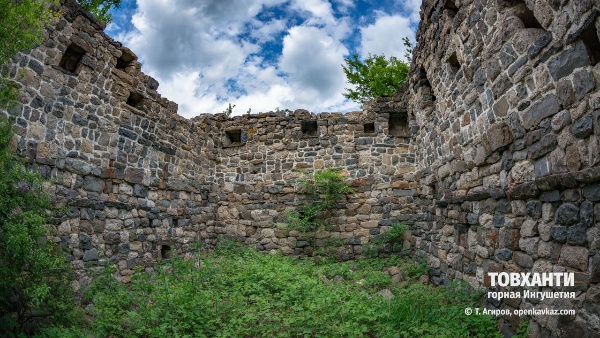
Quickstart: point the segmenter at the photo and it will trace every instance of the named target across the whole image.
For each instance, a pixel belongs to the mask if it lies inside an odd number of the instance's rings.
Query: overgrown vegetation
[[[344,59],[345,63],[342,67],[347,79],[347,82],[355,86],[355,89],[350,88],[346,88],[347,93],[342,94],[347,98],[361,104],[380,96],[390,96],[394,95],[396,91],[404,82],[408,74],[410,58],[412,51],[412,46],[408,38],[403,39],[406,48],[405,61],[399,59],[393,56],[387,58],[383,55],[373,55],[369,54],[365,60],[361,60],[359,56],[355,53]]]
[[[417,333],[423,337],[498,337],[493,319],[488,316],[464,316],[464,307],[470,304],[471,300],[444,288],[420,284],[411,279],[403,284],[395,284],[383,270],[385,266],[398,265],[407,275],[413,264],[403,264],[397,258],[364,260],[341,263],[316,264],[313,260],[263,254],[248,248],[230,247],[218,249],[212,254],[187,261],[175,258],[156,268],[154,274],[138,273],[129,285],[119,284],[108,272],[96,280],[87,296],[91,320],[85,328],[55,329],[52,334],[68,337],[80,337],[94,333],[96,337],[375,337],[414,337]],[[388,288],[394,296],[391,300],[376,293]],[[465,289],[457,286],[458,292]]]
[[[309,177],[298,180],[298,192],[306,197],[304,204],[297,210],[288,210],[283,228],[289,231],[297,231],[305,234],[306,239],[312,242],[314,250],[316,247],[315,235],[320,232],[329,230],[329,225],[328,218],[340,202],[349,194],[354,193],[354,189],[351,188],[346,178],[342,176],[340,172],[331,168],[316,172],[309,176],[305,173]],[[329,249],[340,246],[344,242],[340,239],[331,238],[322,241],[324,242],[320,247],[326,252],[320,252],[326,254],[330,254]]]
[[[21,51],[29,49],[40,42],[46,26],[57,19],[58,13],[53,10],[52,7],[58,4],[58,0],[0,0],[0,109],[7,108],[15,103],[18,91],[14,84],[7,78],[8,68],[6,65],[12,56]]]
[[[70,275],[67,261],[55,243],[45,241],[47,230],[45,226],[47,210],[51,208],[50,199],[42,190],[42,179],[36,168],[27,169],[24,163],[12,153],[9,145],[12,137],[11,125],[6,121],[0,119],[0,197],[0,262],[0,336],[10,336],[18,334],[30,334],[50,323],[63,323],[69,320],[69,314],[73,307],[72,292],[69,282]]]
[[[372,239],[371,243],[368,244],[365,249],[365,254],[370,257],[377,257],[383,254],[387,254],[391,252],[396,252],[402,250],[404,235],[408,229],[407,225],[403,223],[396,223],[391,226],[388,231]]]

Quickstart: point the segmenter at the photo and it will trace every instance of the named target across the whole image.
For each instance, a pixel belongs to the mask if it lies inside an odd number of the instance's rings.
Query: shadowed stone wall
[[[415,115],[420,128],[415,140],[422,198],[434,201],[433,221],[420,223],[413,229],[419,251],[427,256],[432,264],[434,281],[444,283],[456,278],[464,279],[475,286],[489,286],[488,272],[575,272],[576,287],[548,288],[543,291],[576,291],[577,299],[537,299],[489,300],[489,306],[504,308],[538,308],[577,309],[576,317],[534,316],[531,326],[535,336],[569,336],[594,337],[600,332],[599,304],[600,282],[600,68],[600,32],[599,5],[597,1],[448,0],[423,2],[418,39],[410,81],[411,113]],[[519,316],[506,317],[504,331],[508,332],[518,324]]]

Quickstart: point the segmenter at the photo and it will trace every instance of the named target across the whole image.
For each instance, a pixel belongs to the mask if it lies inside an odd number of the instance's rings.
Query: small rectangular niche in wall
[[[80,47],[73,43],[71,43],[63,55],[59,63],[59,67],[67,71],[72,73],[77,74],[80,68],[82,58],[85,54],[85,51]]]
[[[458,8],[455,4],[453,0],[446,0],[444,3],[444,9],[449,10],[454,16],[458,11],[459,10]]]
[[[594,23],[592,21],[582,32],[579,38],[584,44],[587,50],[590,57],[591,63],[593,65],[600,63],[600,41],[597,30]]]
[[[141,104],[143,100],[144,97],[140,94],[135,92],[130,92],[130,94],[126,102],[126,104],[135,108],[139,109],[141,108]]]
[[[163,244],[160,248],[160,253],[161,259],[168,259],[172,257],[173,253],[172,249],[169,245]]]
[[[528,29],[532,28],[539,29],[544,29],[535,16],[532,10],[526,5],[524,1],[519,0],[514,2],[514,7],[515,15],[523,22],[524,28]]]
[[[302,132],[304,136],[318,136],[318,128],[317,121],[309,120],[304,120],[306,121],[302,121],[301,126]]]
[[[408,123],[408,114],[404,110],[400,112],[396,112],[390,113],[389,118],[389,132],[390,136],[405,137],[410,137],[410,131]]]
[[[452,73],[455,74],[460,70],[461,66],[456,53],[455,51],[448,59],[447,61],[449,66]]]
[[[222,138],[223,147],[230,147],[244,145],[245,141],[242,136],[242,131],[238,129],[234,130],[229,130],[225,131],[225,133],[223,139]]]
[[[366,134],[371,134],[375,133],[375,123],[373,122],[369,123],[365,123],[363,126],[363,132]]]
[[[137,56],[133,54],[130,50],[126,48],[122,48],[121,50],[122,54],[121,55],[117,60],[116,68],[126,72],[128,72],[128,68],[131,66],[133,61],[137,59]]]

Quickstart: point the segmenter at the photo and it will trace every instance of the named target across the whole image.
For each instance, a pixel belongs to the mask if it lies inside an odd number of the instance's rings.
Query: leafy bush
[[[366,255],[370,257],[377,257],[392,251],[399,251],[402,247],[404,233],[408,230],[408,225],[401,223],[397,223],[392,225],[388,231],[374,238],[366,247]]]
[[[307,196],[305,203],[297,210],[290,210],[286,211],[284,229],[298,231],[307,234],[307,239],[313,243],[313,248],[316,249],[314,236],[316,232],[327,230],[329,225],[327,221],[326,215],[335,209],[337,205],[346,195],[354,192],[345,178],[338,171],[331,168],[316,172],[310,177],[299,180],[298,185],[299,193]],[[321,241],[323,250],[317,250],[315,254],[324,253],[328,255],[333,253],[331,249],[334,246],[340,246],[342,242],[335,239]]]
[[[12,153],[9,144],[12,137],[11,125],[6,121],[0,121],[0,197],[0,261],[0,335],[8,336],[19,333],[31,333],[50,323],[59,323],[69,318],[68,314],[73,306],[69,281],[69,268],[65,258],[55,243],[44,241],[48,230],[45,226],[46,212],[51,207],[49,198],[42,190],[42,179],[35,168],[26,169],[25,164]]]
[[[39,43],[46,26],[56,20],[58,14],[51,8],[58,3],[58,0],[22,0],[18,1],[10,0],[0,0],[0,39],[1,43],[0,54],[0,109],[9,107],[16,102],[17,94],[17,88],[15,88],[15,84],[5,77],[8,72],[6,64],[13,56],[19,52],[32,48],[35,44]]]

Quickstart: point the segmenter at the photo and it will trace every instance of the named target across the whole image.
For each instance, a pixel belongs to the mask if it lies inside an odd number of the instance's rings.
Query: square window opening
[[[455,4],[453,0],[446,0],[444,4],[444,9],[449,10],[452,14],[456,14],[458,12],[458,8]]]
[[[301,127],[303,135],[310,136],[317,136],[318,134],[317,135],[318,128],[317,121],[302,121]]]
[[[397,112],[393,113],[390,113],[389,120],[389,131],[390,135],[394,136],[403,137],[410,137],[410,132],[408,124],[408,116],[407,112]]]
[[[229,130],[225,132],[225,140],[224,145],[227,146],[238,144],[242,143],[241,134],[241,130]]]
[[[163,244],[160,248],[160,254],[162,259],[168,259],[172,257],[173,255],[173,251],[170,245]]]
[[[540,29],[544,29],[535,16],[532,10],[531,11],[523,1],[519,1],[515,7],[515,13],[517,17],[521,20],[525,28],[529,29],[530,28]]]
[[[371,123],[366,123],[363,125],[363,129],[364,133],[375,133],[375,125],[372,121]]]
[[[582,31],[579,39],[582,40],[588,52],[592,65],[597,65],[600,61],[600,39],[593,21]]]
[[[85,51],[80,47],[73,43],[71,43],[63,55],[59,63],[59,67],[63,69],[72,73],[77,73],[80,67],[81,61],[84,55],[85,55]]]
[[[132,52],[127,49],[121,49],[122,53],[120,57],[117,60],[116,68],[124,71],[130,66],[131,66],[133,61],[137,59],[137,58]]]
[[[135,92],[131,92],[126,102],[126,104],[135,108],[139,109],[143,100],[143,96],[140,94]]]

